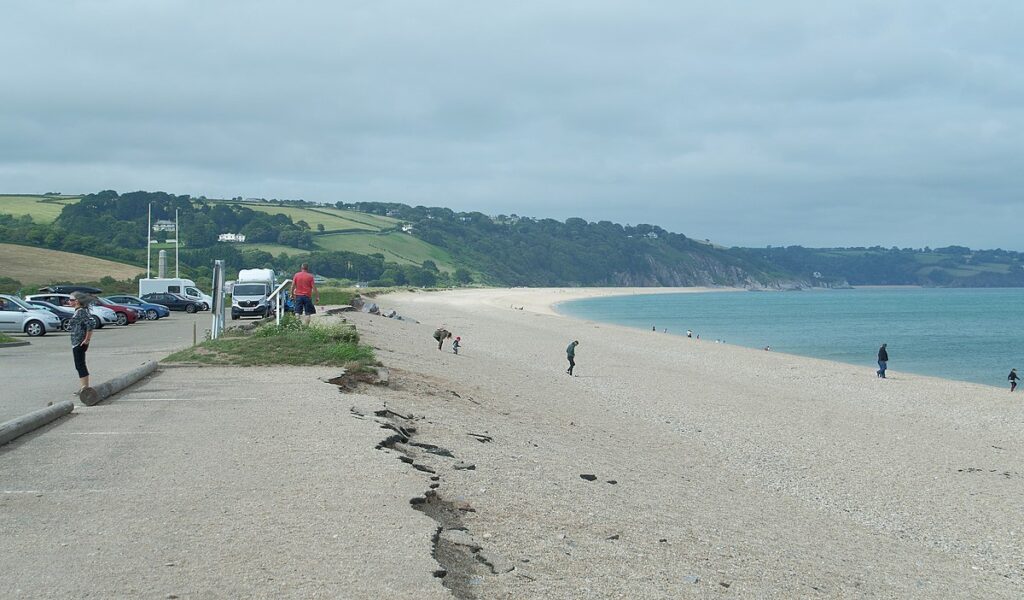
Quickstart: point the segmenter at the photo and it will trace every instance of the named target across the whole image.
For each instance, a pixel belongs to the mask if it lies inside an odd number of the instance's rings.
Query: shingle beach
[[[462,598],[663,598],[725,596],[741,598],[1018,598],[1024,596],[1024,551],[1020,542],[1024,481],[1021,446],[1024,396],[1004,389],[905,374],[893,362],[889,380],[877,379],[872,355],[859,367],[572,319],[555,314],[553,303],[597,294],[647,293],[653,290],[508,289],[386,295],[375,300],[387,311],[395,309],[404,320],[346,313],[391,372],[390,387],[361,398],[366,410],[387,408],[394,423],[415,428],[407,444],[395,439],[392,451],[422,473],[427,494],[414,503],[439,521],[439,560],[449,562],[448,585]],[[430,334],[442,325],[463,339],[460,355],[438,351]],[[576,378],[566,375],[565,346],[578,339]]]

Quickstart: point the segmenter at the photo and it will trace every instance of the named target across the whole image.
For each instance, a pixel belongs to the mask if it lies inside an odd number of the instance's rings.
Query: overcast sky
[[[219,197],[301,198],[322,202],[391,201],[489,213],[653,224],[727,245],[884,246],[912,247],[949,245],[1024,250],[1024,2],[1008,1],[703,2],[669,1],[350,1],[246,2],[146,0],[52,2],[4,3],[0,79],[0,192],[162,191]]]

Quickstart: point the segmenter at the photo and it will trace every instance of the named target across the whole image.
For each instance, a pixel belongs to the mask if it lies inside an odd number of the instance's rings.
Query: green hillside
[[[35,195],[0,195],[0,214],[9,214],[15,216],[30,215],[36,223],[52,223],[57,217],[66,205],[78,201],[78,197],[49,196]]]
[[[397,219],[352,211],[342,210],[328,206],[320,207],[278,206],[273,204],[223,200],[218,200],[217,203],[240,206],[269,214],[283,214],[291,218],[293,222],[304,221],[309,225],[311,229],[316,230],[318,225],[323,225],[325,231],[354,230],[379,231],[394,228],[400,223]]]
[[[440,270],[450,272],[455,270],[454,261],[448,252],[406,233],[394,232],[380,234],[332,234],[315,236],[314,240],[318,247],[325,250],[354,252],[360,254],[382,253],[387,261],[401,264],[420,265],[426,260],[433,260]]]

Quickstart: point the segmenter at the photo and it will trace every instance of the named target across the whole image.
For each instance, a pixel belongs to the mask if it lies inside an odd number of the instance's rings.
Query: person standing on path
[[[447,330],[442,328],[439,328],[434,332],[433,337],[438,343],[438,351],[442,350],[444,340],[448,339],[452,337],[452,333]]]
[[[575,340],[569,344],[566,350],[567,357],[569,364],[569,366],[566,372],[571,376],[573,375],[573,371],[575,366],[575,349],[579,344],[578,340]]]
[[[877,359],[879,367],[878,371],[876,371],[877,376],[881,378],[886,378],[887,361],[889,360],[886,348],[887,348],[887,344],[883,343],[879,349]]]
[[[1010,391],[1013,392],[1017,386],[1017,382],[1019,379],[1015,368],[1012,368],[1008,376],[1008,380],[1010,381]]]
[[[82,292],[73,292],[69,301],[70,305],[75,311],[69,322],[69,328],[74,364],[79,376],[80,382],[79,392],[89,386],[89,372],[86,365],[86,355],[95,324],[94,320],[88,308],[92,301],[92,297]]]
[[[294,299],[294,306],[295,314],[301,318],[304,324],[308,325],[311,317],[316,311],[312,298],[314,293],[316,294],[316,302],[319,303],[320,299],[319,291],[316,287],[313,275],[308,272],[309,268],[307,263],[303,263],[300,268],[300,271],[293,276],[290,289],[290,293]]]

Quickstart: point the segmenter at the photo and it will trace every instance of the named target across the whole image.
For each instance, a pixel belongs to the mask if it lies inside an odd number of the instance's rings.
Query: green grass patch
[[[315,236],[314,241],[317,246],[326,250],[351,252],[365,255],[377,253],[382,254],[386,261],[419,266],[426,260],[433,260],[440,270],[451,272],[455,269],[451,256],[444,250],[408,234],[399,232],[391,232],[384,234],[334,234]]]
[[[35,223],[52,223],[67,204],[77,202],[79,198],[71,198],[48,196],[18,195],[0,195],[0,213],[17,216],[30,215]]]
[[[280,326],[270,323],[259,325],[255,330],[246,332],[236,328],[227,330],[224,336],[216,340],[208,340],[194,347],[177,352],[165,358],[163,362],[176,363],[195,363],[213,365],[250,366],[283,365],[307,366],[312,365],[343,366],[350,370],[375,363],[375,357],[371,348],[360,344],[358,334],[353,327],[346,324],[318,325],[302,325],[293,315],[285,315]]]
[[[240,251],[249,250],[258,250],[267,252],[275,256],[282,254],[290,256],[309,253],[311,251],[279,244],[265,243],[239,243],[237,244],[230,244]],[[228,246],[228,243],[223,244]]]
[[[1,333],[0,334],[0,343],[6,343],[13,342],[17,341],[17,340],[5,334]]]

